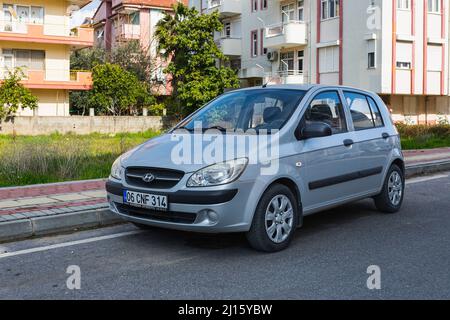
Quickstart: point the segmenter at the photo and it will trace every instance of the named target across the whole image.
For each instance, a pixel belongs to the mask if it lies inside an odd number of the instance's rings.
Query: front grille
[[[139,167],[128,167],[125,172],[126,182],[130,185],[138,187],[150,188],[157,189],[169,189],[173,187],[182,179],[184,175],[183,171],[168,169],[157,168]],[[146,174],[151,174],[155,179],[147,183],[143,179]]]
[[[177,223],[191,224],[194,223],[197,215],[194,213],[188,213],[168,211],[160,211],[148,209],[129,206],[130,205],[119,204],[115,203],[116,207],[120,213],[128,216],[146,219],[161,221]]]

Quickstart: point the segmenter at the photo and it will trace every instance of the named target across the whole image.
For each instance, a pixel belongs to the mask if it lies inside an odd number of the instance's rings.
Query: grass
[[[149,131],[141,133],[128,133],[112,135],[102,134],[80,135],[69,134],[65,135],[55,134],[44,136],[22,136],[0,135],[0,187],[87,179],[104,178],[108,176],[113,161],[121,154],[141,143],[160,134],[160,132]],[[426,126],[421,125],[409,126],[398,124],[398,128],[402,138],[402,145],[405,150],[444,147],[450,147],[450,125]]]
[[[54,134],[47,136],[22,136],[0,135],[0,187],[77,180],[103,178],[108,176],[113,161],[121,154],[141,143],[160,134],[160,132],[149,131],[141,133],[131,133],[111,135],[102,134],[80,135],[67,134],[69,135]]]
[[[404,150],[419,149],[426,149],[435,148],[450,147],[450,125],[446,124],[430,126],[422,125],[410,125],[398,124],[396,125],[401,137],[402,147]]]

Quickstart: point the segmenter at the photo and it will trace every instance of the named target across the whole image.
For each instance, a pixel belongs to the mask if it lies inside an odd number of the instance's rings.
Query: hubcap
[[[273,197],[267,207],[265,215],[265,226],[267,234],[271,240],[276,243],[281,243],[286,240],[289,236],[292,230],[294,217],[293,208],[291,202],[287,196],[283,195],[278,195]]]
[[[392,205],[397,206],[400,202],[402,198],[403,188],[403,183],[402,179],[400,175],[397,171],[393,171],[389,177],[388,184],[388,192],[390,201]]]

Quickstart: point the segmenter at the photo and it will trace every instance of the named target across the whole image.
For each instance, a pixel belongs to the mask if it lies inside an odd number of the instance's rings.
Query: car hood
[[[196,171],[212,164],[211,162],[204,161],[203,157],[198,157],[201,159],[194,159],[194,151],[202,150],[202,152],[208,147],[208,143],[202,143],[199,150],[194,148],[193,138],[193,134],[164,134],[164,135],[151,139],[125,154],[122,159],[122,166],[127,167],[134,166],[145,167],[163,168],[181,170],[187,173]],[[180,154],[185,159],[191,159],[180,164],[181,159]],[[181,143],[182,139],[185,139],[191,143]],[[231,160],[235,158],[231,156],[230,159],[226,158],[223,160]],[[198,155],[197,151],[195,154]]]

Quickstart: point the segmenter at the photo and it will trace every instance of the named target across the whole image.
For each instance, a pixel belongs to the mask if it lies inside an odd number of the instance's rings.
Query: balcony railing
[[[264,45],[268,48],[278,49],[284,47],[293,47],[307,44],[307,27],[305,22],[299,21],[291,20],[286,22],[282,22],[267,26],[265,29],[265,41]]]
[[[123,24],[118,28],[117,33],[117,37],[121,40],[136,40],[140,39],[141,34],[140,25],[127,24]]]
[[[242,54],[242,39],[240,38],[228,37],[223,37],[216,40],[216,44],[217,44],[222,53],[228,56],[241,56]]]
[[[221,18],[229,17],[235,15],[240,15],[242,12],[242,5],[240,0],[210,0],[208,1],[207,10],[206,8],[207,13],[211,13],[215,11],[218,11]]]
[[[266,73],[265,75],[265,79],[266,83],[275,84],[304,84],[305,82],[305,76],[303,72],[298,70],[278,70],[278,71]]]
[[[88,90],[92,88],[92,75],[90,71],[78,70],[72,70],[72,71],[61,69],[55,69],[47,68],[43,70],[36,70],[21,68],[23,75],[21,83],[26,87],[37,89],[56,89],[79,90]],[[0,68],[0,82],[8,76],[10,69],[8,68]]]
[[[94,40],[93,29],[82,27],[72,28],[68,25],[64,24],[55,24],[46,22],[42,24],[29,23],[17,21],[0,20],[0,40],[13,41],[31,42],[59,43],[70,44],[76,46],[92,46]]]

